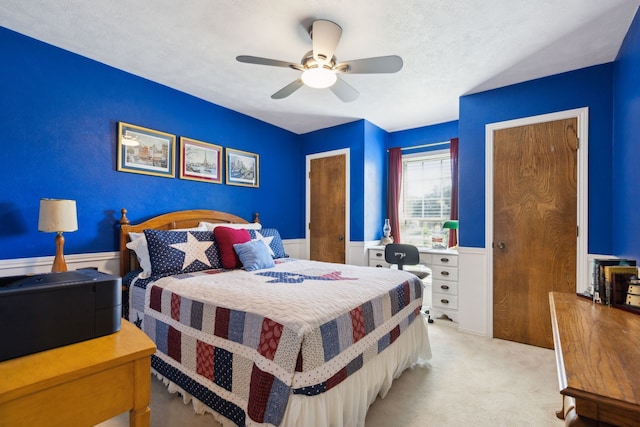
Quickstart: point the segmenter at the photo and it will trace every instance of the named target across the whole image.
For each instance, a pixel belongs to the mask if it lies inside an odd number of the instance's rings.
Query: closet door
[[[346,196],[345,192],[346,172],[346,155],[337,155],[336,156],[324,157],[311,160],[310,165],[310,222],[309,226],[310,246],[310,260],[340,263],[345,263],[346,244],[345,237],[345,224]]]
[[[548,293],[554,291],[576,293],[577,212],[577,119],[573,118],[494,131],[494,151],[493,285],[493,337],[549,348],[553,348]]]

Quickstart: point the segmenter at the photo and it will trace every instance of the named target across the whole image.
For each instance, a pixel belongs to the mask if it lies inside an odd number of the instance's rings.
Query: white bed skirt
[[[291,395],[281,426],[289,427],[303,427],[307,426],[322,427],[342,427],[353,426],[364,427],[367,410],[379,394],[382,399],[389,390],[393,380],[399,377],[405,369],[416,366],[424,366],[431,357],[431,349],[428,334],[427,320],[423,315],[419,317],[398,338],[395,342],[338,385],[325,393],[311,397],[304,395]],[[192,402],[194,410],[197,414],[211,413],[224,427],[236,426],[233,422],[214,412],[207,406],[153,370],[153,371],[167,386],[170,393],[180,393],[185,403]],[[247,425],[265,425],[254,423],[247,417]]]

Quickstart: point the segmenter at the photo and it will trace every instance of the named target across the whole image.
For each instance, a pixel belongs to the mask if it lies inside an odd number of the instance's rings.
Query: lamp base
[[[63,250],[64,242],[64,238],[62,232],[58,232],[55,238],[56,250],[54,261],[51,272],[63,272],[67,271],[67,266],[64,257]]]
[[[380,242],[380,245],[384,245],[383,246],[388,244],[393,243],[393,237],[390,236],[386,236],[382,238]]]

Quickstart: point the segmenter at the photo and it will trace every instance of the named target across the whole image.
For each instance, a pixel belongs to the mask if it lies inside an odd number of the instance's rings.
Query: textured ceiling
[[[252,0],[114,0],[104,1],[62,0],[1,0],[0,5],[0,25],[18,32],[292,131],[299,134],[363,118],[388,131],[408,129],[457,119],[459,96],[558,73],[613,61],[638,7],[640,0],[402,0],[396,1],[370,0]],[[306,28],[316,19],[327,19],[338,23],[344,30],[335,54],[339,61],[386,55],[400,55],[404,61],[404,68],[396,74],[344,75],[343,79],[360,92],[359,99],[344,104],[329,90],[304,87],[285,99],[273,100],[269,96],[300,76],[299,72],[289,69],[240,63],[235,60],[236,55],[253,55],[297,63],[312,46]]]

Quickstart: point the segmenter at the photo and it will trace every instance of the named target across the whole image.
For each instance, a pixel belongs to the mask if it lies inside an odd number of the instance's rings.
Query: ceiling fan
[[[344,102],[354,101],[360,93],[340,77],[339,74],[361,74],[394,73],[400,71],[403,65],[403,59],[395,55],[375,57],[341,62],[337,62],[334,53],[342,33],[341,27],[333,22],[326,20],[315,20],[308,31],[312,41],[312,50],[306,53],[303,57],[300,64],[265,58],[243,55],[236,57],[237,61],[245,63],[289,68],[303,72],[300,77],[272,95],[272,99],[281,99],[290,95],[304,85],[316,88],[328,88],[340,99]]]

